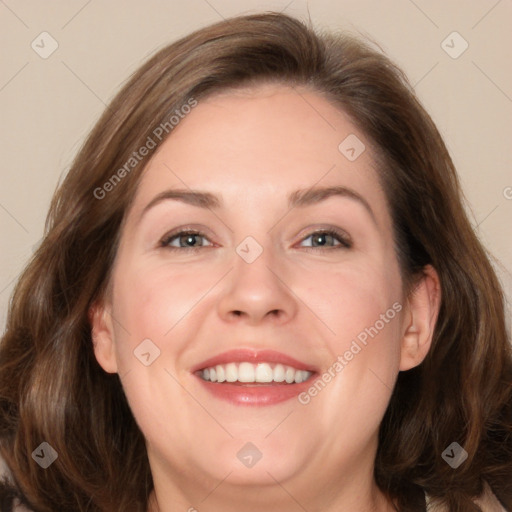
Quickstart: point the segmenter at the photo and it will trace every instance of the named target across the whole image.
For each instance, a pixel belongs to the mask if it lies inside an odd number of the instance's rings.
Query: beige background
[[[512,92],[511,52],[512,48],[512,2],[508,0],[386,0],[304,0],[262,1],[240,0],[141,1],[61,0],[46,1],[0,0],[0,43],[2,62],[0,74],[1,145],[0,230],[2,242],[0,261],[0,327],[4,329],[8,300],[16,279],[43,234],[44,221],[52,193],[69,166],[82,141],[118,88],[150,53],[192,30],[233,15],[266,10],[284,11],[303,19],[309,15],[318,27],[349,30],[369,35],[406,71],[419,96],[442,132],[460,174],[474,225],[484,243],[497,259],[496,266],[509,298],[512,294],[512,244],[511,240],[512,186],[511,160]],[[455,60],[445,52],[441,43],[456,30],[470,46]],[[47,31],[58,44],[57,50],[44,60],[30,45],[33,41],[40,46],[39,53],[51,49],[49,36],[39,36]],[[452,37],[447,40],[451,53],[461,51],[464,41]]]

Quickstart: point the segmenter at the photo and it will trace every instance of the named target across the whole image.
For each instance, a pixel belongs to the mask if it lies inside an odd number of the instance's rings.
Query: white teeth
[[[255,364],[247,362],[236,363],[232,362],[227,364],[203,369],[200,375],[204,380],[218,383],[226,382],[231,383],[237,381],[243,383],[269,383],[274,382],[281,383],[286,382],[287,384],[300,383],[306,381],[313,373],[303,370],[298,370],[292,367],[280,364],[266,363],[261,363]]]
[[[291,367],[287,367],[285,373],[285,379],[287,383],[293,383],[295,379],[295,370]]]
[[[274,369],[273,371],[274,375],[274,381],[277,382],[284,382],[285,378],[285,369],[283,365],[281,364],[277,364]]]
[[[225,374],[225,370],[223,366],[219,365],[216,366],[217,381],[220,382],[224,382],[226,379]]]
[[[261,383],[267,383],[273,381],[273,372],[271,366],[267,363],[259,363],[256,368],[255,381]]]
[[[234,363],[229,363],[224,367],[226,368],[225,372],[226,376],[226,381],[229,382],[233,382],[237,381],[238,377],[238,369],[236,364]],[[209,379],[204,379],[207,380]]]
[[[239,364],[238,373],[238,381],[246,383],[255,382],[255,368],[251,363],[243,362]]]

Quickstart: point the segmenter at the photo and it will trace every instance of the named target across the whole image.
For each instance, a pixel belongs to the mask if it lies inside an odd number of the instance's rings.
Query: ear
[[[110,306],[102,303],[95,303],[89,310],[88,314],[91,327],[91,333],[95,357],[102,368],[109,373],[117,373],[117,363],[115,353],[115,349],[114,332]]]
[[[401,344],[400,371],[405,371],[417,366],[424,360],[430,348],[437,319],[441,302],[441,289],[439,277],[436,271],[430,264],[423,269],[423,275],[408,298],[404,319],[404,331]]]

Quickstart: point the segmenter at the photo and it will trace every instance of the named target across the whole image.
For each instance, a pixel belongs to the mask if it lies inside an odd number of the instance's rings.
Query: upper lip
[[[317,371],[314,367],[286,354],[270,349],[256,350],[252,349],[240,348],[230,350],[219,354],[208,359],[194,366],[191,370],[193,372],[218,365],[234,362],[246,362],[257,363],[262,362],[275,363],[279,363],[293,367],[299,370],[304,370],[313,372]]]

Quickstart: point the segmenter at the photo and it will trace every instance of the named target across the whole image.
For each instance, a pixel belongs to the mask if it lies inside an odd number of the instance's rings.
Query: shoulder
[[[507,512],[503,506],[500,503],[488,485],[486,485],[485,491],[483,495],[474,501],[482,508],[483,512]]]
[[[500,503],[488,485],[486,483],[484,492],[479,498],[474,500],[477,505],[479,505],[483,512],[507,512],[503,506]],[[447,509],[434,504],[428,495],[426,495],[427,512],[448,512]]]
[[[24,506],[20,501],[17,489],[11,478],[11,474],[4,460],[0,456],[0,510],[3,512],[31,512],[31,510]]]

